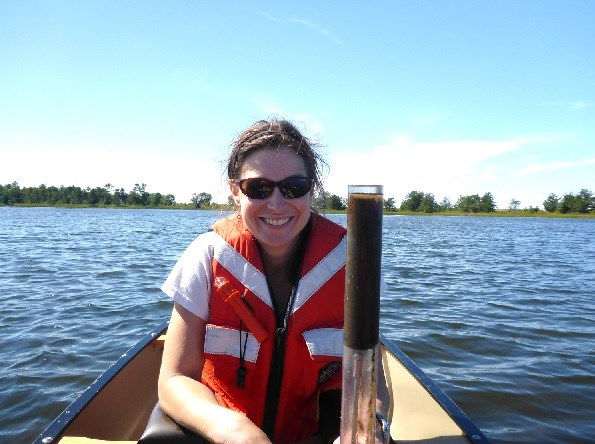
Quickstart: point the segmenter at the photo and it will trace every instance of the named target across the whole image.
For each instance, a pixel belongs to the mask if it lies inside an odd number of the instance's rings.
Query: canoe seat
[[[164,444],[168,443],[175,444],[206,444],[207,442],[204,438],[191,431],[188,430],[176,423],[175,421],[162,411],[158,402],[157,402],[150,416],[146,427],[138,443],[141,444]]]

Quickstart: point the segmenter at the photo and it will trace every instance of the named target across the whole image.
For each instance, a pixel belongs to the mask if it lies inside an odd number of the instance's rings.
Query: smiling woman
[[[286,146],[274,149],[268,148],[255,151],[247,156],[240,171],[243,178],[239,183],[231,181],[231,189],[234,200],[239,208],[239,215],[246,226],[259,242],[268,265],[274,267],[284,267],[302,231],[310,219],[310,207],[312,202],[311,183],[308,177],[304,160]],[[293,194],[288,184],[293,181],[297,182]],[[256,187],[245,186],[251,183],[261,184],[259,193]],[[299,182],[306,185],[300,189]],[[280,182],[280,186],[273,185]]]
[[[182,255],[161,289],[175,301],[162,362],[159,386],[159,403],[165,413],[211,442],[245,443],[284,442],[331,442],[339,436],[343,311],[343,298],[345,282],[345,228],[311,211],[313,191],[319,184],[321,160],[309,141],[290,122],[279,120],[255,122],[235,140],[227,166],[229,187],[238,210],[235,214],[215,223],[212,231],[199,236]],[[215,283],[224,281],[236,298],[228,298]],[[243,319],[237,315],[238,307],[233,308],[230,299],[245,306]],[[257,323],[262,327],[259,334],[251,327]],[[326,349],[324,360],[315,354]]]

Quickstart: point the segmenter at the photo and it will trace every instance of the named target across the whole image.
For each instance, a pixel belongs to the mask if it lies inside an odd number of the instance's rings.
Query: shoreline
[[[595,219],[595,212],[585,213],[569,213],[547,212],[543,210],[536,211],[522,210],[511,211],[509,210],[495,210],[497,211],[486,213],[474,213],[455,211],[446,211],[429,213],[408,211],[384,211],[382,216],[412,216],[433,217],[437,216],[458,217],[500,217],[523,218],[542,218]],[[197,208],[190,204],[176,204],[169,206],[151,206],[129,205],[125,206],[97,205],[96,206],[75,204],[71,205],[61,204],[57,205],[29,204],[22,204],[6,205],[0,204],[0,208],[60,208],[83,209],[121,209],[140,210],[144,209],[165,210],[211,211],[232,211],[236,210],[232,206],[223,204],[217,204],[202,208]],[[320,214],[347,214],[347,210],[315,209]]]

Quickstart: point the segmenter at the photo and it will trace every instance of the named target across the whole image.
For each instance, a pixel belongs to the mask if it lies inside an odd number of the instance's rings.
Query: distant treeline
[[[454,204],[446,197],[440,202],[436,202],[433,194],[416,191],[412,191],[405,198],[398,209],[395,205],[394,199],[390,198],[384,201],[386,211],[406,211],[430,213],[442,212],[487,213],[496,212],[496,207],[494,196],[489,192],[481,196],[477,194],[462,196]],[[595,198],[592,192],[583,188],[578,194],[568,193],[560,197],[553,193],[548,196],[543,202],[543,207],[546,212],[571,213],[589,213],[595,211]],[[514,198],[509,202],[508,210],[514,212],[519,210],[520,201]],[[530,206],[522,210],[535,213],[541,210],[537,207]]]
[[[61,187],[41,185],[37,187],[20,187],[17,181],[10,184],[0,186],[0,205],[16,205],[71,206],[92,206],[137,207],[160,208],[193,208],[212,207],[216,205],[211,202],[212,196],[206,193],[194,194],[190,204],[178,204],[173,194],[151,193],[146,191],[147,184],[137,184],[128,192],[121,188],[116,188],[107,183],[104,187],[87,188],[83,189],[76,186]]]
[[[41,185],[37,187],[20,187],[16,181],[11,184],[0,185],[0,205],[81,206],[99,206],[167,208],[233,209],[233,201],[229,197],[227,203],[220,204],[212,202],[212,195],[202,192],[193,194],[190,203],[181,204],[177,203],[173,194],[150,193],[146,191],[147,184],[135,184],[132,190],[127,192],[122,188],[115,188],[110,184],[100,187],[83,189],[76,186],[60,187]],[[494,196],[488,192],[481,196],[477,194],[462,196],[454,204],[446,197],[440,202],[436,201],[433,194],[419,191],[411,191],[397,208],[394,198],[384,199],[384,210],[388,212],[409,212],[432,213],[451,212],[474,213],[491,213],[497,211]],[[590,190],[582,189],[577,194],[567,193],[560,197],[552,193],[543,202],[544,211],[552,213],[590,213],[595,211],[595,197]],[[323,210],[345,211],[347,199],[323,190],[316,194],[313,200],[314,207]],[[512,199],[507,209],[513,212],[519,211],[520,201]],[[535,213],[541,210],[537,207],[528,207],[521,211]]]
[[[417,191],[411,191],[401,203],[399,207],[396,206],[395,198],[390,198],[384,199],[384,210],[388,212],[397,212],[401,211],[410,212],[433,213],[439,212],[454,211],[473,213],[487,213],[494,212],[496,208],[495,200],[491,193],[487,193],[480,197],[479,195],[461,196],[454,206],[448,198],[444,198],[440,203],[436,202],[433,194]],[[318,208],[323,208],[335,210],[346,210],[346,199],[325,192],[321,192],[314,198],[314,206]]]
[[[384,210],[388,212],[400,212],[438,213],[445,212],[478,213],[491,213],[496,211],[496,204],[493,194],[488,192],[481,196],[477,194],[462,196],[454,204],[446,197],[438,203],[433,194],[419,191],[410,191],[398,207],[394,198],[384,199]],[[568,193],[560,197],[552,193],[543,201],[543,209],[548,212],[569,213],[589,213],[595,211],[595,198],[590,190],[582,189],[578,194]],[[314,202],[315,207],[323,209],[346,210],[346,199],[322,191],[315,197]],[[519,211],[521,201],[512,198],[507,209],[512,212]],[[530,206],[520,211],[535,213],[540,211],[539,207]]]

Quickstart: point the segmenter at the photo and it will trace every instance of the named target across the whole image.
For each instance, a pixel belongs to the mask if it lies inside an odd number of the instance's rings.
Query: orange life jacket
[[[201,381],[213,391],[220,404],[245,414],[277,443],[291,443],[314,435],[317,429],[318,409],[318,396],[321,391],[341,388],[341,363],[343,347],[343,305],[345,279],[346,229],[321,216],[312,213],[310,234],[306,245],[298,283],[291,296],[286,325],[277,325],[277,318],[256,240],[237,220],[223,219],[212,227],[218,235],[212,251],[213,280],[219,277],[225,278],[239,291],[268,336],[259,343],[240,320],[237,315],[211,282],[210,313],[205,340],[205,361]],[[245,377],[238,376],[239,367],[245,368]]]

